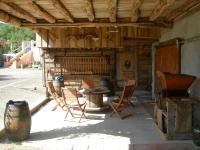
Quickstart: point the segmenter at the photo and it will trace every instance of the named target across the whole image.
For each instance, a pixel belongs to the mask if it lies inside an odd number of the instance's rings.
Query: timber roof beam
[[[166,24],[151,22],[140,22],[134,23],[126,22],[128,23],[123,22],[122,24],[122,22],[118,23],[120,22],[112,23],[107,23],[95,22],[91,23],[87,22],[84,22],[80,23],[76,22],[74,23],[51,23],[53,24],[47,23],[39,23],[35,24],[27,23],[22,23],[23,28],[24,27],[33,28],[46,28],[59,27],[57,28],[62,27],[67,27],[65,28],[70,27],[68,28],[73,27],[110,27],[117,26],[115,27],[127,26],[138,27],[140,26],[153,28],[153,27],[157,28],[160,27],[167,28],[171,28],[172,26],[172,25],[170,22],[169,24],[165,23]]]
[[[60,0],[51,0],[52,4],[53,4],[54,8],[56,8],[60,13],[61,14],[64,16],[66,21],[73,23],[74,21],[73,17],[69,11],[67,9],[61,2]]]
[[[200,1],[194,0],[190,0],[188,1],[187,1],[179,8],[175,10],[170,12],[165,18],[165,20],[170,21],[175,21],[186,15],[190,12],[196,9],[198,9],[199,11],[200,5]]]
[[[139,10],[143,2],[143,0],[132,0],[132,4],[131,17],[131,22],[136,22],[138,20],[140,13],[140,11]]]
[[[27,12],[15,4],[11,3],[7,3],[3,2],[0,1],[0,6],[1,8],[5,8],[7,10],[12,12],[16,16],[20,18],[26,19],[28,21],[32,23],[37,23],[37,22],[36,18],[35,18]]]
[[[56,21],[57,20],[46,11],[38,5],[33,1],[30,1],[28,5],[29,5],[32,10],[39,15],[44,19],[48,21],[50,23],[55,23]]]
[[[154,11],[153,9],[152,13],[149,18],[151,20],[149,21],[153,21],[156,20],[167,8],[168,10],[168,7],[172,5],[176,0],[159,0],[157,6],[156,4]]]
[[[21,20],[18,18],[8,14],[2,11],[0,11],[0,21],[4,21],[2,22],[13,24],[19,27],[20,25],[21,27]]]
[[[94,21],[95,18],[93,5],[92,2],[92,0],[85,0],[86,3],[83,8],[85,12],[87,15],[88,19],[90,22]]]
[[[116,22],[117,14],[117,0],[108,0],[109,17],[110,21],[111,22]]]

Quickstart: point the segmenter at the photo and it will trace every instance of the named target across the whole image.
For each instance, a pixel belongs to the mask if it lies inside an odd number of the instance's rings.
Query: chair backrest
[[[132,85],[128,85],[124,86],[123,93],[122,91],[122,96],[120,96],[124,98],[122,99],[126,99],[132,97],[132,95],[135,87],[132,83]]]
[[[128,80],[125,87],[124,92],[124,94],[125,98],[127,94],[127,98],[130,97],[129,98],[133,96],[133,93],[135,89],[136,85],[136,81],[134,80]],[[131,95],[129,95],[129,94],[130,94]]]
[[[48,88],[49,92],[52,97],[56,102],[58,106],[61,106],[59,107],[63,108],[61,105],[61,100],[59,95],[57,94],[52,82],[50,82],[52,81],[48,82]]]
[[[62,90],[62,97],[67,100],[70,101],[72,101],[77,102],[78,96],[77,97],[77,92],[75,88],[62,88],[61,92]]]
[[[120,97],[119,103],[118,103],[117,107],[118,107],[123,104],[128,104],[130,100],[131,96],[132,97],[135,87],[135,85],[133,84],[131,85],[125,85],[123,89],[122,94]]]
[[[54,99],[60,96],[57,95],[57,94],[52,82],[48,82],[48,88],[49,92]]]
[[[127,85],[136,85],[136,81],[134,80],[127,80],[126,86]]]
[[[94,81],[92,80],[82,80],[82,88],[89,89],[94,87]]]
[[[63,99],[64,97],[64,102],[67,106],[67,102],[73,102],[77,103],[79,108],[81,108],[81,105],[78,98],[77,90],[74,88],[63,88],[61,89],[62,95]]]

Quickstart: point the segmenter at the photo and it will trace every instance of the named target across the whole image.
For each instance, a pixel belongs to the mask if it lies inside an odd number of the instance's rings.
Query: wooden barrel
[[[26,101],[14,101],[10,100],[6,105],[6,107],[4,115],[4,123],[6,134],[9,140],[15,141],[19,141],[24,140],[28,138],[30,134],[31,124],[31,116],[28,104]]]
[[[109,85],[109,80],[104,78],[103,77],[100,81],[100,86],[108,87]]]
[[[53,85],[58,95],[61,96],[61,86],[62,88],[64,84],[63,80],[53,80]]]

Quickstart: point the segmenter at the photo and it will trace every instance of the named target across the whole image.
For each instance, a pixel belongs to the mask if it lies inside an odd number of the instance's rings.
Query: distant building
[[[22,44],[22,50],[19,52],[15,54],[4,54],[3,57],[4,67],[8,67],[17,68],[25,66],[23,65],[31,67],[36,61],[38,65],[39,63],[40,65],[40,53],[39,48],[36,47],[35,41],[23,41]]]
[[[40,50],[37,46],[36,48],[36,42],[32,40],[33,41],[23,41],[22,44],[22,49],[24,52],[25,53],[29,52],[27,51],[32,51],[33,53],[33,61],[40,62]]]

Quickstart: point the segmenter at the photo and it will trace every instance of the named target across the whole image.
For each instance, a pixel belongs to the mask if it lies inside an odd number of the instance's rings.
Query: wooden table
[[[86,100],[87,104],[86,109],[88,111],[99,111],[104,110],[108,108],[108,106],[104,105],[103,102],[103,94],[109,93],[111,91],[109,90],[104,90],[98,89],[100,90],[88,90],[83,92],[83,94],[87,95],[86,96]]]

